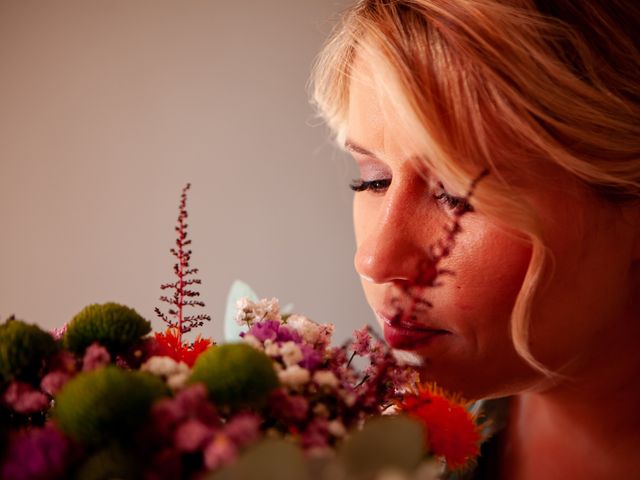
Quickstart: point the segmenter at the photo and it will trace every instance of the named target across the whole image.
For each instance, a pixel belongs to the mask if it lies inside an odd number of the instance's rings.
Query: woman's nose
[[[411,203],[389,196],[384,205],[378,211],[377,218],[369,218],[367,222],[370,226],[365,232],[361,232],[354,260],[355,268],[361,277],[374,283],[403,282],[411,282],[418,279],[429,262],[429,251],[430,239],[434,238],[429,233],[429,217],[418,208],[413,208]]]

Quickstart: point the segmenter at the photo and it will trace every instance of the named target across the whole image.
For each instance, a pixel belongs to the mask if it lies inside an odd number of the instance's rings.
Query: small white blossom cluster
[[[245,325],[250,326],[253,322],[265,320],[276,320],[281,321],[280,310],[277,298],[263,299],[257,302],[253,302],[247,298],[243,297],[238,300],[236,304],[237,309],[236,322],[240,325]]]
[[[317,346],[321,348],[329,346],[334,330],[334,324],[319,324],[302,315],[298,315],[294,314],[287,318],[286,325],[299,333],[305,342],[311,345]]]
[[[190,370],[187,364],[183,362],[178,362],[172,358],[167,356],[153,356],[140,367],[140,371],[145,371],[162,378],[172,390],[177,390],[185,387],[188,378],[190,374]]]

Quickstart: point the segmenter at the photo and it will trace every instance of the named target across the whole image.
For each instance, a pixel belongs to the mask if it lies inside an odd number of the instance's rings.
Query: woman
[[[367,298],[392,346],[409,352],[422,362],[422,378],[473,399],[509,397],[506,427],[498,435],[494,479],[585,479],[640,478],[640,461],[635,452],[640,443],[640,347],[640,57],[638,39],[640,16],[638,3],[616,0],[580,2],[569,0],[361,0],[349,11],[321,54],[315,73],[315,100],[341,145],[354,156],[362,177],[354,182],[355,263]]]

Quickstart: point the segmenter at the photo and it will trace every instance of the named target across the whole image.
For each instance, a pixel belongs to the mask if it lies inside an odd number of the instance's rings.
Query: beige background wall
[[[312,61],[345,0],[198,1],[160,0],[0,0],[0,197],[1,237],[0,318],[13,314],[49,328],[64,323],[86,304],[112,300],[127,304],[152,320],[160,283],[173,280],[170,256],[180,190],[188,180],[193,184],[189,200],[190,232],[194,243],[193,266],[201,269],[203,299],[215,321],[202,333],[221,338],[224,303],[228,287],[236,277],[249,282],[262,296],[276,296],[317,320],[336,322],[340,338],[371,319],[352,266],[351,192],[346,187],[355,174],[344,156],[336,151],[309,104],[306,86]]]

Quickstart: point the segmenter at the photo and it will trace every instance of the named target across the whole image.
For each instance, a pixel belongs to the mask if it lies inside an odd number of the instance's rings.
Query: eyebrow
[[[378,159],[377,155],[361,146],[355,143],[351,140],[347,139],[345,142],[344,146],[346,150],[360,154],[372,157],[373,158]]]

